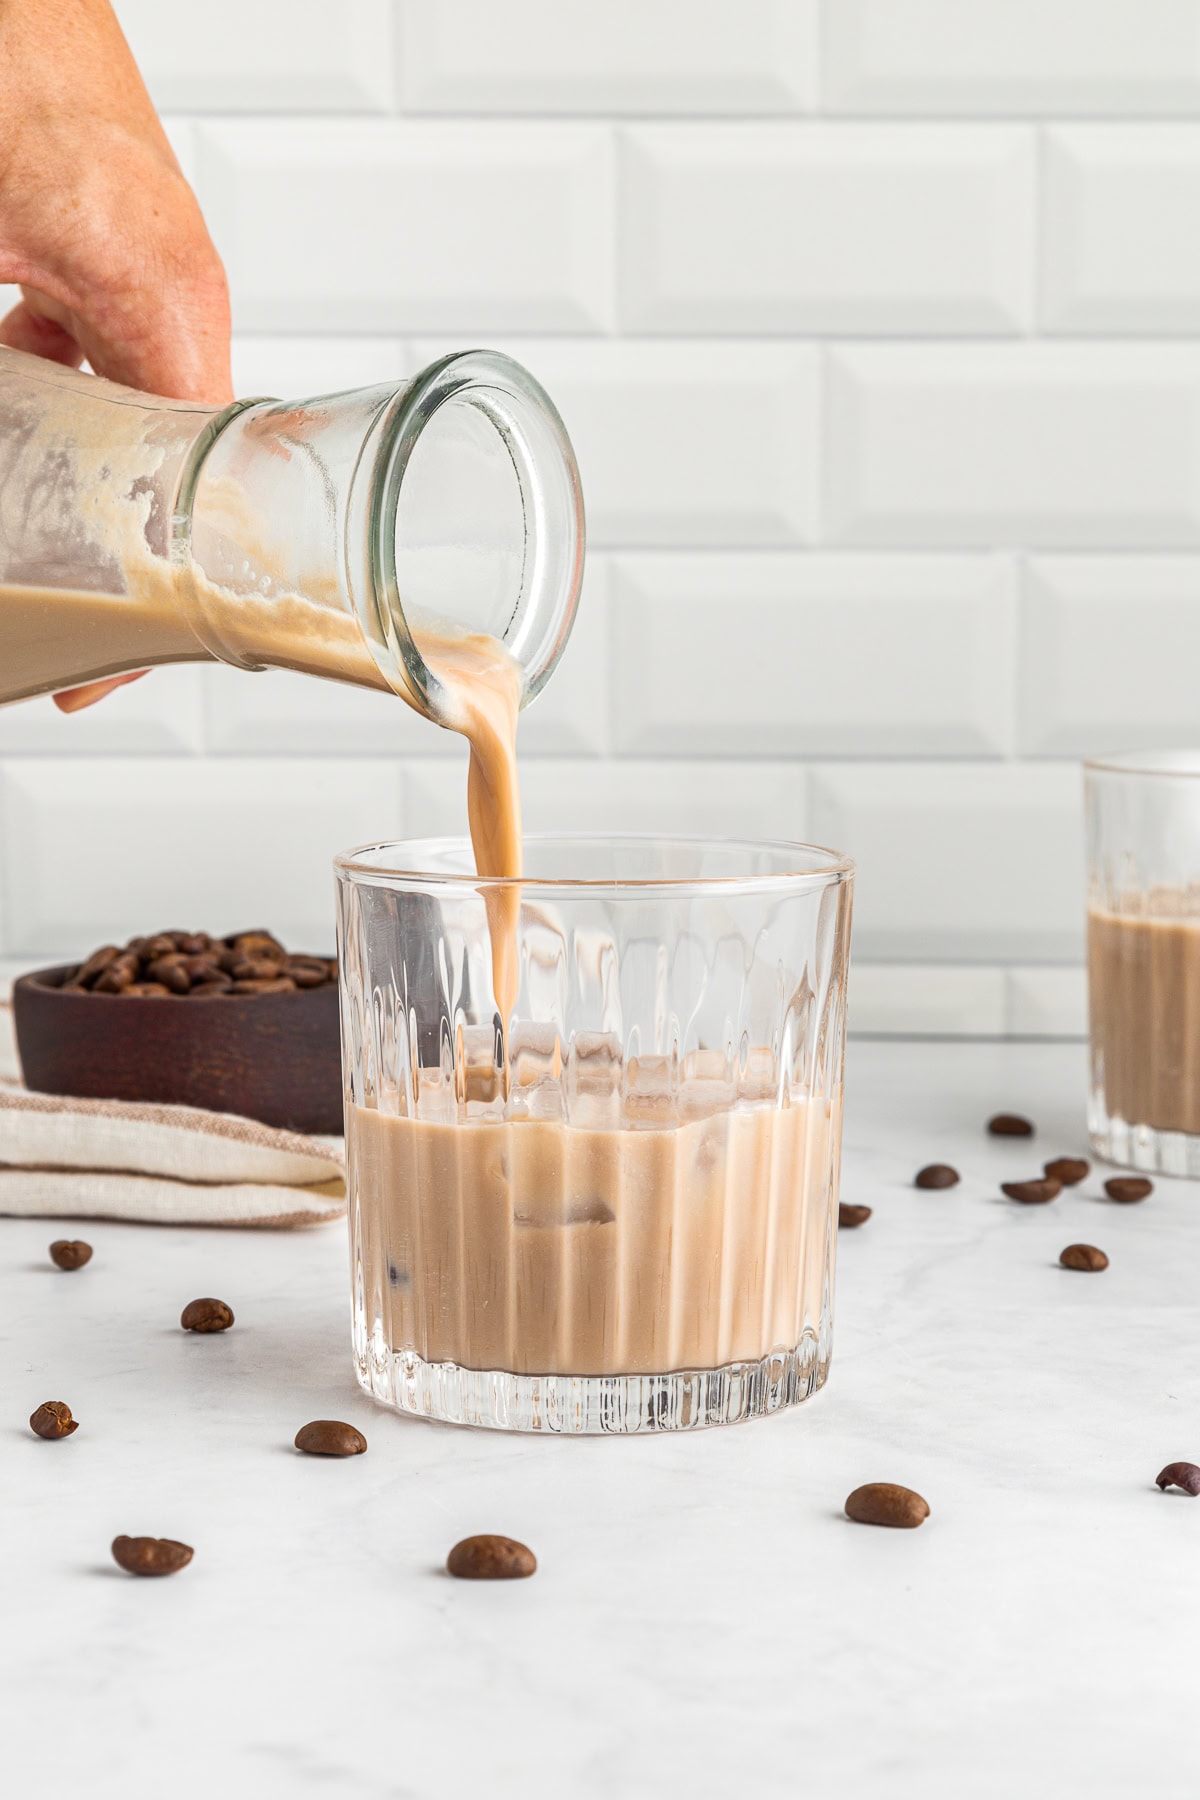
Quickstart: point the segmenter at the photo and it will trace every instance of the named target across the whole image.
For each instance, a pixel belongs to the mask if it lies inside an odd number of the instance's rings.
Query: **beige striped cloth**
[[[0,1215],[63,1218],[108,1218],[160,1224],[295,1227],[343,1217],[345,1207],[343,1140],[278,1130],[249,1119],[192,1108],[35,1094],[20,1082],[7,993],[0,996]]]

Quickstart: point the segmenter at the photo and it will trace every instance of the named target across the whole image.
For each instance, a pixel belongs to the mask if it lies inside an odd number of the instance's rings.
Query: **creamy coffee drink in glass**
[[[400,1410],[460,1423],[563,1432],[624,1432],[726,1423],[796,1403],[824,1383],[830,1357],[852,865],[834,853],[800,845],[677,840],[529,838],[521,880],[480,880],[468,843],[449,840],[370,846],[337,859],[356,1367],[365,1388]]]
[[[1164,751],[1097,757],[1085,765],[1089,891],[1087,927],[1090,1039],[1089,1128],[1094,1149],[1107,1160],[1145,1170],[1200,1176],[1200,751]]]

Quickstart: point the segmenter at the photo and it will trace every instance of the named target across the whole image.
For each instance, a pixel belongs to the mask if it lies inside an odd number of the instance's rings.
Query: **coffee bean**
[[[197,933],[181,932],[172,934],[178,950],[190,956],[210,952],[212,940],[208,933]]]
[[[959,1183],[960,1175],[952,1166],[941,1164],[932,1164],[921,1169],[916,1175],[914,1184],[918,1189],[935,1190],[946,1189]]]
[[[131,1537],[122,1535],[114,1539],[111,1548],[112,1557],[121,1569],[136,1576],[153,1577],[169,1575],[179,1571],[190,1563],[194,1554],[193,1548],[176,1540],[148,1537]]]
[[[1153,1192],[1153,1185],[1150,1180],[1140,1177],[1116,1177],[1105,1181],[1105,1193],[1111,1199],[1119,1203],[1133,1203],[1142,1201]]]
[[[124,965],[115,962],[102,972],[93,984],[92,991],[97,993],[120,994],[133,983],[135,971]]]
[[[72,1416],[70,1406],[60,1401],[49,1401],[40,1405],[30,1417],[29,1424],[35,1434],[47,1440],[59,1439],[73,1434],[78,1427],[78,1422]]]
[[[279,959],[260,957],[244,957],[235,964],[230,972],[236,981],[260,981],[277,979],[281,973],[281,965]]]
[[[1101,1272],[1109,1266],[1109,1260],[1106,1254],[1095,1246],[1084,1244],[1072,1244],[1063,1249],[1059,1259],[1061,1266],[1068,1269],[1087,1272]]]
[[[193,982],[220,974],[215,957],[211,952],[206,951],[201,953],[183,954],[180,964]]]
[[[221,1300],[212,1298],[200,1298],[189,1303],[182,1312],[180,1322],[183,1329],[200,1333],[211,1333],[225,1331],[234,1324],[234,1315],[230,1307]]]
[[[190,991],[190,999],[209,998],[230,994],[233,989],[233,982],[227,977],[218,976],[218,978],[197,982]]]
[[[119,997],[170,997],[171,990],[161,982],[151,981],[131,983],[128,987],[120,990]]]
[[[76,972],[75,979],[85,985],[89,984],[122,954],[116,946],[106,945],[91,954]]]
[[[473,1580],[502,1580],[526,1578],[533,1575],[537,1567],[536,1557],[525,1545],[506,1537],[486,1534],[467,1538],[454,1545],[447,1559],[447,1570],[454,1577]]]
[[[1043,1204],[1053,1200],[1060,1194],[1062,1185],[1058,1179],[1047,1179],[1005,1183],[1001,1184],[1001,1191],[1011,1199],[1026,1204]]]
[[[143,961],[149,962],[175,952],[177,948],[174,934],[160,933],[145,938],[140,944],[138,954]]]
[[[296,991],[294,982],[288,977],[276,978],[234,979],[230,991],[234,994],[255,994]]]
[[[287,966],[287,973],[297,989],[310,989],[326,985],[328,979],[325,969],[296,964],[293,960]]]
[[[258,931],[237,934],[225,940],[230,948],[241,953],[244,958],[258,958],[263,957],[277,961],[286,959],[286,952],[282,944],[270,933]]]
[[[302,1427],[295,1436],[294,1443],[298,1450],[314,1455],[340,1457],[364,1453],[368,1448],[365,1436],[350,1424],[334,1420],[316,1420]]]
[[[92,1246],[83,1240],[56,1240],[50,1245],[49,1254],[54,1263],[60,1270],[73,1271],[79,1269],[91,1260],[93,1253]]]
[[[1074,1186],[1083,1181],[1090,1171],[1090,1163],[1083,1158],[1061,1157],[1044,1164],[1044,1173],[1047,1178],[1057,1180],[1063,1186]]]
[[[1030,1121],[1021,1116],[1013,1114],[1002,1113],[994,1116],[988,1121],[987,1130],[991,1135],[1010,1137],[1033,1137],[1034,1127]]]
[[[865,1223],[872,1216],[872,1208],[868,1206],[852,1204],[841,1202],[839,1206],[839,1227],[845,1229],[854,1229]]]
[[[920,1526],[931,1512],[927,1502],[918,1493],[896,1484],[883,1482],[866,1484],[853,1491],[845,1502],[845,1514],[855,1522],[893,1528],[910,1529]]]
[[[171,957],[161,957],[148,964],[145,970],[145,978],[150,981],[160,983],[175,994],[186,994],[191,988],[191,978],[185,967],[182,953],[175,952]]]
[[[1164,1491],[1169,1487],[1174,1487],[1194,1497],[1200,1495],[1200,1466],[1193,1463],[1180,1461],[1167,1465],[1156,1478],[1156,1485]]]

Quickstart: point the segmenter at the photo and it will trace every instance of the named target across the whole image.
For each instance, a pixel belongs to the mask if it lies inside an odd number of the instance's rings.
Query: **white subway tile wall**
[[[490,343],[527,362],[560,403],[583,468],[592,548],[580,621],[559,673],[522,723],[528,827],[813,835],[860,860],[851,1020],[858,1031],[1069,1036],[1083,1025],[1080,757],[1097,749],[1200,741],[1200,95],[1200,0],[560,0],[268,0],[190,8],[116,0],[119,13],[231,275],[238,391],[298,396],[403,377],[448,348]],[[39,701],[0,714],[0,966],[67,953],[150,924],[270,922],[313,948],[330,941],[332,851],[379,834],[463,828],[463,756],[451,740],[384,698],[289,677],[193,667],[159,671],[72,719]]]

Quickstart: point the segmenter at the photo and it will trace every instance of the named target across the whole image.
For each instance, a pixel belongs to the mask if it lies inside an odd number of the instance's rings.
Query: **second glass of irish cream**
[[[1091,1066],[1089,1124],[1092,1147],[1101,1158],[1141,1169],[1194,1177],[1200,1174],[1200,750],[1168,750],[1093,757],[1085,765],[1089,894],[1087,926]]]

